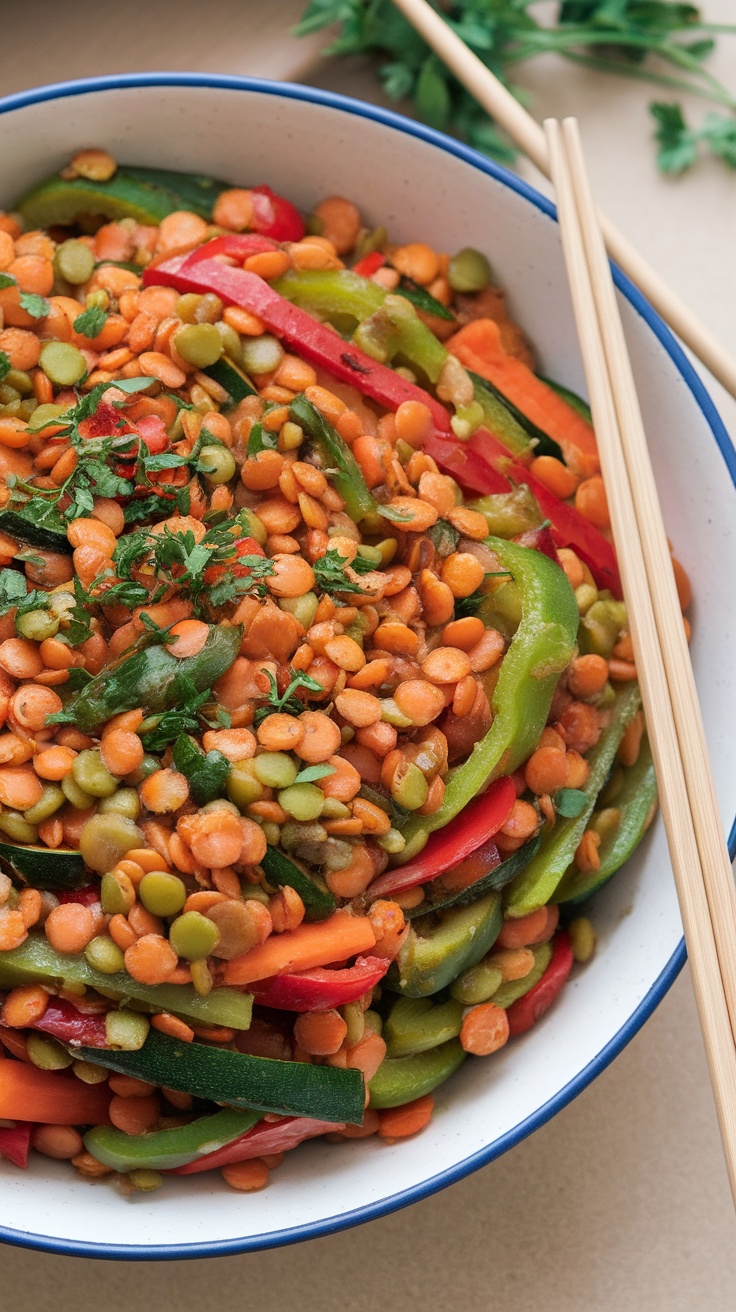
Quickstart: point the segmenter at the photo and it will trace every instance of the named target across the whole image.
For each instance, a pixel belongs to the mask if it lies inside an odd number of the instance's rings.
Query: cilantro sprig
[[[358,554],[351,563],[337,549],[331,548],[321,557],[317,559],[313,566],[316,588],[325,593],[332,594],[336,592],[359,593],[363,591],[358,584],[345,573],[346,567],[358,575],[371,572],[375,566]]]
[[[549,53],[586,67],[701,95],[733,111],[736,107],[733,95],[703,64],[714,48],[714,36],[734,28],[703,22],[699,8],[679,0],[560,0],[552,16],[531,0],[433,0],[448,25],[513,93],[523,97],[514,84],[515,66]],[[455,133],[475,148],[509,164],[517,154],[506,136],[441,62],[390,0],[309,0],[296,31],[301,36],[336,25],[337,33],[325,53],[337,56],[373,54],[380,58],[377,73],[387,95],[393,100],[410,99],[416,115],[432,127]],[[723,149],[723,138],[731,133],[712,124],[698,139],[730,164],[730,147]]]
[[[732,168],[736,169],[736,117],[711,112],[706,115],[699,129],[690,128],[679,105],[673,103],[657,102],[650,105],[650,111],[657,125],[655,136],[658,144],[657,162],[662,172],[677,175],[691,167],[697,161],[701,144],[709,147],[712,153],[720,158]]]
[[[157,600],[172,586],[191,599],[198,613],[211,611],[247,595],[264,596],[267,590],[265,579],[275,573],[274,561],[256,554],[237,555],[237,539],[248,536],[247,518],[239,516],[208,528],[201,540],[197,541],[192,530],[176,531],[167,526],[162,533],[154,533],[145,527],[125,535],[118,541],[112,563],[121,582],[133,580],[133,571],[143,567],[150,575],[154,591],[146,594],[146,599]],[[218,567],[219,575],[214,581],[207,581],[206,574],[213,567]]]
[[[302,671],[295,671],[290,667],[290,680],[283,694],[279,694],[277,681],[270,671],[265,671],[271,687],[266,695],[267,705],[255,708],[254,723],[256,727],[266,718],[273,713],[281,713],[298,716],[306,709],[304,701],[296,695],[301,690],[323,694],[324,688],[316,679]]]
[[[223,709],[217,708],[212,718],[204,714],[204,708],[215,702],[212,688],[199,692],[191,679],[181,677],[181,704],[149,719],[140,729],[141,738],[146,751],[154,753],[160,752],[179,739],[180,735],[196,733],[200,730],[200,720],[210,727],[229,727],[230,717]]]

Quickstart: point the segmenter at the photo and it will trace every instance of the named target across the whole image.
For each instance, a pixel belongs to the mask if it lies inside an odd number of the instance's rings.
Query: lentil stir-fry
[[[23,1167],[31,1149],[142,1191],[159,1187],[165,1176],[217,1168],[235,1190],[261,1189],[287,1150],[316,1135],[337,1142],[376,1134],[389,1143],[423,1129],[433,1113],[433,1091],[469,1057],[489,1056],[534,1025],[596,943],[593,927],[578,906],[622,865],[646,831],[657,799],[591,419],[580,399],[536,375],[530,344],[508,312],[483,252],[439,253],[420,240],[397,246],[346,198],[325,198],[306,219],[274,191],[119,166],[104,150],[87,150],[0,218],[0,1154]],[[688,578],[675,564],[684,609]]]

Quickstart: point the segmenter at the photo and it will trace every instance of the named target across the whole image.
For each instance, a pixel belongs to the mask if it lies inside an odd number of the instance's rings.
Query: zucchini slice
[[[26,545],[67,555],[73,554],[73,548],[68,540],[65,532],[53,530],[34,523],[17,511],[2,509],[0,513],[0,530]]]
[[[210,221],[217,196],[231,184],[205,176],[198,176],[172,171],[122,166],[108,182],[94,182],[84,178],[66,179],[56,173],[25,194],[16,205],[29,228],[74,225],[90,216],[116,221],[130,217],[142,224],[159,224],[164,217],[177,210],[191,211]]]
[[[225,412],[235,407],[241,400],[250,395],[257,395],[257,390],[246,374],[226,355],[212,365],[206,367],[202,372],[208,377],[225,389],[228,394],[228,400],[224,404]]]
[[[0,841],[0,865],[4,864],[10,867],[13,874],[27,886],[43,890],[64,889],[71,890],[83,887],[89,880],[81,854],[73,849],[54,849],[32,845],[26,846]]]

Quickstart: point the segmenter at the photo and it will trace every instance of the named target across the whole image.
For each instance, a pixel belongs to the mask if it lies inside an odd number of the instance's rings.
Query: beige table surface
[[[106,1263],[0,1248],[0,1307],[17,1312],[74,1312],[92,1305],[113,1312],[135,1309],[250,1309],[254,1312],[377,1312],[385,1307],[473,1312],[510,1306],[517,1312],[691,1312],[725,1312],[736,1307],[736,1233],[687,969],[652,1018],[614,1064],[566,1110],[503,1158],[431,1199],[362,1228],[283,1250],[190,1263]],[[373,99],[381,98],[361,59],[348,68],[315,60],[323,39],[295,43],[288,28],[303,7],[297,0],[128,0],[110,8],[90,0],[3,1],[0,5],[0,94],[67,77],[155,69],[197,70],[294,78]],[[736,354],[735,173],[709,161],[677,183],[656,175],[646,112],[650,89],[548,60],[523,71],[538,116],[576,112],[582,117],[595,188],[604,208]],[[736,38],[724,39],[712,67],[736,90]],[[710,21],[734,21],[734,0],[702,0]],[[736,406],[714,385],[713,392],[732,435],[736,433]],[[696,118],[705,110],[691,102]]]

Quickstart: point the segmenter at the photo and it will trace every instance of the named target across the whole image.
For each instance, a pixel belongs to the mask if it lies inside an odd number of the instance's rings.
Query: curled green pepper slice
[[[407,842],[401,859],[407,860],[421,850],[430,832],[451,820],[493,779],[513,772],[534,750],[545,725],[557,682],[575,654],[579,615],[574,593],[562,569],[542,553],[499,538],[488,538],[485,543],[497,556],[503,569],[510,571],[521,598],[521,619],[502,662],[492,701],[494,719],[487,733],[475,745],[468,759],[448,772],[443,805],[433,816],[413,816],[402,829]]]
[[[456,1071],[465,1059],[466,1055],[459,1041],[455,1038],[431,1050],[403,1057],[384,1059],[376,1074],[370,1082],[370,1106],[375,1109],[383,1109],[403,1105],[429,1093],[446,1080]]]
[[[619,823],[603,837],[599,850],[600,866],[598,870],[583,873],[573,865],[569,867],[552,900],[573,905],[584,901],[605,884],[628,859],[638,845],[652,820],[656,805],[657,790],[655,772],[648,740],[643,739],[636,764],[625,769],[622,788],[610,805],[620,811]]]
[[[640,707],[641,699],[638,684],[622,685],[611,708],[609,723],[598,742],[588,755],[590,771],[586,785],[581,791],[586,798],[585,806],[577,816],[568,818],[558,817],[554,826],[545,837],[536,856],[510,887],[506,911],[510,917],[522,917],[544,905],[551,900],[572,861],[578,845],[586,829],[597,798],[607,778],[626,727]]]
[[[218,1150],[249,1131],[261,1118],[261,1113],[253,1110],[226,1109],[198,1119],[186,1125],[135,1135],[128,1134],[111,1126],[98,1126],[88,1131],[84,1138],[85,1148],[100,1162],[120,1172],[128,1172],[136,1169],[169,1170],[186,1165]]]

